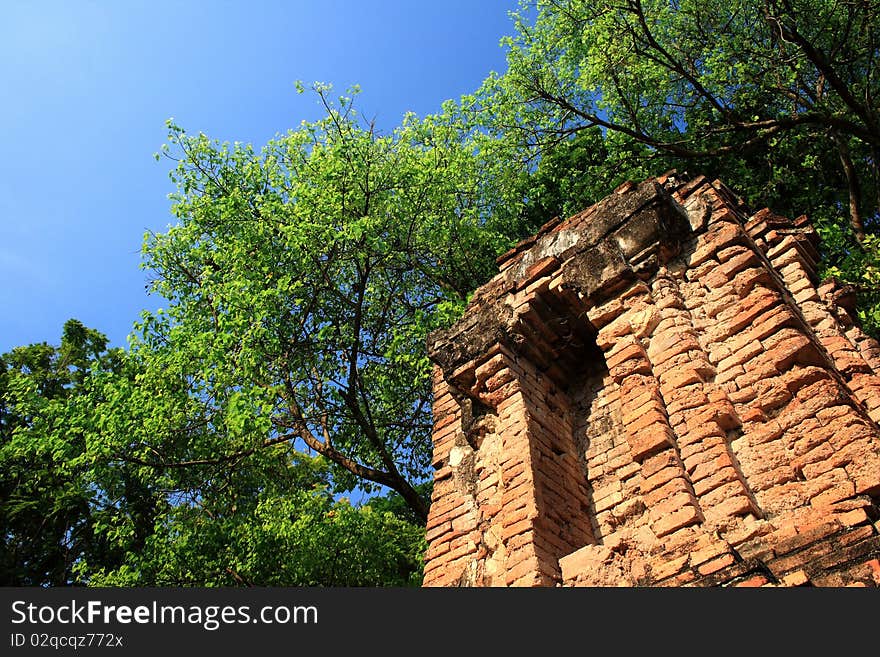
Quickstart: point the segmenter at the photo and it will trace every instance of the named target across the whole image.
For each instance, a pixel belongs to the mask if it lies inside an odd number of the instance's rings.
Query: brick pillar
[[[706,521],[722,527],[728,518],[750,514],[760,517],[760,511],[743,478],[737,459],[730,446],[730,441],[737,436],[741,423],[726,390],[715,382],[716,370],[699,340],[700,332],[687,306],[694,301],[688,293],[683,267],[675,270],[662,269],[651,283],[654,294],[663,309],[664,317],[652,334],[648,353],[657,374],[671,425],[676,434],[682,461]],[[738,258],[741,265],[750,261],[741,253]],[[736,257],[731,254],[728,263]]]
[[[597,345],[604,350],[611,379],[619,385],[621,420],[626,432],[632,460],[639,465],[641,477],[638,492],[642,495],[649,514],[653,533],[660,537],[701,521],[702,516],[679,454],[674,432],[669,423],[660,386],[644,345],[662,318],[653,302],[646,285],[638,283],[621,296],[620,314],[607,324],[602,324],[609,316],[605,307],[601,306],[590,311],[589,316],[599,327]],[[603,498],[594,492],[594,498]]]
[[[448,383],[438,376],[434,381],[442,404],[447,401],[444,390],[457,399],[457,409],[444,403],[445,415],[454,419],[438,421],[439,441],[435,435],[435,489],[428,521],[428,549],[424,585],[433,587],[453,584],[507,586],[547,586],[561,581],[558,559],[592,540],[585,479],[579,465],[573,434],[571,403],[566,393],[525,359],[496,344],[488,359],[459,368]]]
[[[466,442],[462,433],[462,410],[454,397],[439,368],[435,366],[433,374],[434,402],[433,408],[434,422],[433,440],[434,444],[432,463],[435,469],[431,503],[426,529],[427,550],[425,556],[426,563],[423,580],[424,586],[448,586],[458,582],[466,571],[468,558],[478,550],[481,536],[472,531],[487,510],[478,508],[475,498],[466,487],[457,485],[453,465],[460,465],[460,448]]]
[[[831,283],[816,287],[811,230],[805,218],[790,221],[765,211],[749,217],[743,204],[719,182],[668,175],[639,184],[624,184],[608,198],[565,221],[553,220],[499,258],[499,274],[476,291],[461,321],[430,336],[428,351],[435,364],[435,488],[428,524],[425,585],[701,585],[753,586],[856,583],[872,585],[880,546],[880,426],[879,344],[860,333],[849,315],[847,292]]]

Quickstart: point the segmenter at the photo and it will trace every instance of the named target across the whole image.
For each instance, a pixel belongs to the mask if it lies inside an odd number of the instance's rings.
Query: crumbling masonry
[[[451,328],[430,335],[428,347],[434,363],[434,489],[427,530],[424,586],[835,586],[880,584],[880,426],[880,347],[853,323],[851,293],[833,282],[820,284],[816,278],[817,236],[805,216],[790,221],[765,209],[750,216],[741,201],[720,182],[671,174],[637,184],[628,183],[600,203],[564,221],[554,220],[498,260],[500,273],[476,292],[464,317]]]

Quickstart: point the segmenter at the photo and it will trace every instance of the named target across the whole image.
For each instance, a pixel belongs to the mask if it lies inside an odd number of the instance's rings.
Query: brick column
[[[679,529],[702,521],[702,516],[679,454],[674,432],[669,422],[660,385],[644,345],[662,319],[646,285],[639,282],[618,298],[619,313],[611,322],[607,307],[599,306],[587,314],[598,327],[597,345],[604,350],[610,378],[619,385],[621,421],[625,429],[632,459],[638,466],[641,475],[636,493],[641,494],[649,515],[651,529],[656,537],[662,537]],[[594,491],[594,499],[602,497]]]
[[[737,459],[730,446],[730,441],[737,436],[741,422],[725,389],[715,382],[716,371],[699,340],[700,333],[687,306],[697,300],[689,298],[683,268],[662,270],[651,284],[654,294],[663,309],[664,317],[652,334],[648,353],[658,378],[671,425],[676,434],[682,461],[706,521],[722,527],[728,518],[750,514],[761,516],[760,512],[743,478]],[[740,264],[750,260],[739,256]]]
[[[508,586],[548,586],[560,581],[559,558],[592,541],[585,477],[579,467],[573,435],[571,404],[567,394],[525,359],[496,344],[485,361],[463,365],[446,381],[435,379],[441,403],[448,401],[441,391],[455,388],[458,408],[443,405],[449,419],[438,422],[439,441],[435,437],[435,488],[428,524],[428,554],[424,585],[429,586],[450,584]]]

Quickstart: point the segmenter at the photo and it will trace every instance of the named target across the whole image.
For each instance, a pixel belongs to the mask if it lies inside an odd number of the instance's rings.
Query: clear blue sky
[[[251,142],[258,147],[277,134],[321,115],[314,95],[295,93],[294,81],[332,83],[339,92],[354,84],[361,85],[360,108],[384,130],[393,129],[407,110],[422,115],[438,110],[441,101],[473,91],[490,72],[506,68],[499,38],[513,31],[508,11],[516,8],[516,0],[279,0],[191,1],[79,0],[0,0],[0,130],[3,152],[0,161],[0,352],[31,342],[58,343],[63,322],[72,317],[107,334],[113,346],[122,346],[141,310],[163,304],[145,293],[146,272],[139,268],[141,243],[145,230],[163,231],[172,222],[167,195],[173,190],[167,175],[172,162],[152,159],[166,138],[165,119],[172,117],[189,132],[201,132],[220,140]]]

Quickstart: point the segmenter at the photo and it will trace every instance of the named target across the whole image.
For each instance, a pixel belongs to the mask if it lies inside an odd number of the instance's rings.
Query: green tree
[[[140,586],[289,585],[412,585],[421,582],[421,557],[425,548],[423,526],[412,521],[396,495],[375,498],[358,506],[331,494],[329,463],[323,456],[309,457],[283,444],[229,462],[165,468],[145,467],[126,455],[142,431],[141,421],[162,422],[159,418],[137,413],[137,406],[148,394],[171,395],[169,385],[151,389],[140,365],[121,349],[108,349],[105,336],[73,319],[65,324],[60,347],[38,344],[15,348],[0,358],[0,465],[0,584],[25,586],[102,585]]]
[[[170,502],[141,550],[128,552],[125,562],[112,568],[96,561],[83,570],[90,585],[115,586],[409,586],[421,583],[424,528],[369,504],[355,506],[330,494],[326,458],[311,458],[285,450],[258,453],[240,463],[213,470],[210,475],[199,467],[186,473],[176,468],[157,477],[169,493]]]
[[[761,192],[767,202],[784,201],[791,187],[833,188],[833,200],[848,217],[853,234],[861,241],[865,233],[865,213],[873,217],[878,209],[877,167],[880,144],[880,84],[877,73],[880,4],[874,0],[849,2],[836,0],[599,0],[540,0],[534,5],[526,1],[516,17],[516,34],[507,40],[509,69],[501,76],[489,77],[483,91],[486,106],[503,105],[504,122],[524,139],[543,147],[595,126],[622,142],[635,142],[647,147],[637,155],[654,154],[663,162],[688,163],[736,174],[746,193]]]
[[[101,356],[107,340],[92,330],[94,349],[82,351],[76,382],[56,398],[19,382],[34,379],[30,366],[4,379],[4,427],[9,426],[10,457],[49,450],[55,459],[12,497],[32,503],[39,493],[57,502],[66,481],[77,513],[45,541],[47,560],[64,552],[64,575],[46,580],[53,584],[192,585],[341,585],[418,584],[430,487],[430,364],[424,351],[427,332],[456,318],[474,288],[491,275],[493,259],[518,233],[517,193],[522,171],[502,163],[491,137],[469,135],[451,103],[446,113],[420,120],[411,115],[390,135],[357,118],[352,97],[331,101],[327,86],[315,85],[327,117],[271,140],[259,153],[247,144],[220,144],[201,134],[192,137],[170,121],[166,156],[175,159],[173,209],[177,222],[164,233],[145,236],[144,265],[153,275],[151,290],[168,300],[167,308],[142,314],[128,351]],[[92,544],[70,544],[73,522],[86,523]],[[25,539],[20,550],[7,549],[10,573],[29,548]],[[352,491],[370,498],[356,506],[339,496]],[[31,514],[34,522],[47,513],[41,507]],[[51,361],[56,350],[42,345]]]
[[[491,274],[493,257],[509,243],[505,225],[499,225],[485,199],[498,200],[484,188],[498,181],[480,173],[488,160],[476,156],[450,122],[410,117],[391,135],[378,134],[373,125],[357,118],[351,95],[332,102],[326,85],[314,87],[327,117],[271,140],[260,152],[245,144],[220,144],[201,134],[192,137],[171,122],[166,155],[177,160],[173,210],[178,222],[163,233],[147,235],[144,248],[145,266],[153,275],[151,290],[169,300],[168,308],[144,315],[130,352],[141,373],[132,388],[110,401],[106,415],[120,424],[104,427],[104,442],[132,464],[159,469],[230,467],[258,451],[281,445],[325,457],[334,465],[331,477],[334,492],[390,490],[397,492],[422,524],[427,516],[427,499],[416,487],[429,477],[431,381],[425,343],[427,333],[457,314],[474,288]]]
[[[123,357],[121,350],[108,350],[106,337],[73,319],[64,324],[60,346],[56,347],[43,343],[20,347],[0,356],[0,541],[0,582],[4,585],[62,585],[77,582],[76,567],[82,558],[96,559],[110,566],[121,563],[127,550],[138,550],[152,530],[156,507],[154,494],[126,465],[116,469],[101,491],[94,490],[93,465],[88,450],[88,435],[79,419],[86,410],[84,389],[94,367],[119,372]],[[109,541],[100,528],[124,506],[132,529],[125,550]]]

